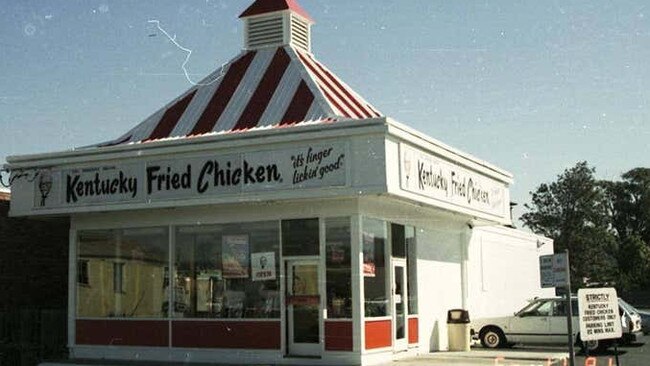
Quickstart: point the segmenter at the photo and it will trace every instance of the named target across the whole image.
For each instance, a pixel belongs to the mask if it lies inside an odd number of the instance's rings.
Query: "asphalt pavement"
[[[534,347],[517,346],[510,349],[490,350],[478,346],[472,348],[471,352],[437,352],[391,362],[381,366],[405,366],[484,365],[497,366],[501,365],[516,366],[569,366],[567,347]],[[644,336],[636,343],[618,348],[619,366],[650,366],[650,336]],[[592,355],[588,358],[581,354],[577,354],[575,366],[616,366],[616,353],[613,348],[606,351]],[[63,366],[76,363],[70,360],[58,363],[44,363],[43,366]],[[75,364],[105,365],[106,361],[93,360],[86,363],[82,362]],[[146,365],[159,366],[159,363],[138,363],[138,365]],[[130,362],[118,363],[110,362],[111,365],[123,364],[129,366]]]
[[[650,336],[644,336],[639,342],[626,346],[618,347],[619,355],[619,366],[645,366],[650,365]],[[576,358],[576,366],[581,366],[585,365],[590,366],[603,366],[616,365],[616,354],[615,349],[611,348],[606,351],[597,354],[591,355],[591,359],[588,363],[584,355],[578,355]]]
[[[471,352],[438,352],[393,362],[389,365],[398,366],[431,366],[454,365],[486,365],[533,366],[569,366],[567,347],[533,347],[517,346],[511,349],[495,350],[489,350],[479,347],[473,347]],[[619,357],[619,366],[650,366],[650,336],[644,336],[636,343],[618,348]],[[616,366],[616,351],[612,348],[606,351],[591,355],[587,357],[581,354],[576,355],[575,366]]]

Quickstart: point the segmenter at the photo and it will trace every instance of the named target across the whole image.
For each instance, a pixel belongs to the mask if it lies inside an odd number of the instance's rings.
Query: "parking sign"
[[[615,288],[590,288],[588,289],[580,289],[578,292],[580,335],[581,339],[585,341],[589,340],[612,339],[620,338],[622,335],[622,326],[619,311],[618,298]]]
[[[542,288],[563,287],[568,285],[569,274],[568,257],[566,253],[562,253],[558,254],[540,256],[540,279]]]

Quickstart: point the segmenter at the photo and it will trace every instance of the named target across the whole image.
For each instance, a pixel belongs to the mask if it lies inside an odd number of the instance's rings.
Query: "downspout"
[[[462,308],[468,310],[469,278],[468,279],[469,245],[471,240],[473,227],[470,223],[462,231],[460,236],[461,256],[461,301]]]

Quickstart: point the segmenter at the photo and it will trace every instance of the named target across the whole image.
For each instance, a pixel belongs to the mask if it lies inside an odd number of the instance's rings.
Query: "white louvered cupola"
[[[244,20],[244,26],[245,48],[249,50],[257,49],[267,47],[276,47],[286,45],[291,45],[311,53],[311,25],[315,23],[304,10],[293,0],[258,0],[239,16]]]

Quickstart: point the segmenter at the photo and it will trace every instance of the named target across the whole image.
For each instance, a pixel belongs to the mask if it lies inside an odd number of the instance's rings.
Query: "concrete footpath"
[[[498,350],[488,350],[478,349],[467,352],[439,352],[398,360],[380,365],[383,366],[427,366],[450,365],[498,365],[521,366],[564,366],[564,360],[568,358],[568,353],[543,350],[534,350],[526,351],[514,349]],[[43,362],[40,366],[130,366],[136,365],[141,366],[186,366],[191,365],[186,363],[169,363],[134,361],[88,360],[69,360],[57,362]],[[191,364],[198,366],[227,366],[223,364]]]
[[[492,365],[547,366],[564,365],[564,361],[568,358],[568,352],[525,351],[517,350],[474,350],[469,352],[438,352],[406,359],[396,361],[382,366],[386,366],[390,365],[397,366],[454,365]]]

